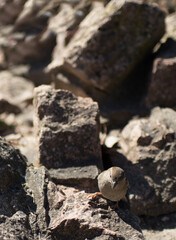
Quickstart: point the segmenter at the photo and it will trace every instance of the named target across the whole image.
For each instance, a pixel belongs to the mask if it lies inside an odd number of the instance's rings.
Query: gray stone
[[[128,125],[123,129],[120,141],[120,145],[123,153],[131,163],[129,172],[132,178],[130,185],[129,195],[130,205],[133,212],[139,215],[149,215],[154,216],[176,211],[176,179],[175,175],[176,167],[175,161],[176,157],[176,146],[175,142],[176,132],[176,113],[174,110],[167,108],[163,109],[155,108],[151,113],[150,117],[145,119],[138,119],[130,121]]]
[[[30,229],[27,215],[23,212],[21,211],[17,211],[12,217],[8,218],[6,217],[8,216],[0,215],[0,233],[1,239],[8,239],[19,240],[19,239],[23,240],[28,239],[28,240],[32,240],[34,239],[32,233],[31,229]]]
[[[50,169],[49,172],[52,181],[58,184],[62,184],[66,185],[73,186],[75,185],[83,188],[98,189],[97,186],[97,178],[100,171],[97,166],[93,165],[89,165],[91,166],[74,167],[64,168],[54,169]]]
[[[48,168],[73,167],[92,165],[96,165],[100,168],[102,168],[101,157],[101,151],[99,137],[98,112],[99,112],[97,103],[91,100],[93,99],[77,97],[70,92],[65,90],[55,90],[48,86],[41,86],[35,89],[34,98],[35,118],[34,122],[37,145],[37,152],[38,150],[37,160],[39,163],[44,165]]]
[[[40,237],[42,237],[42,239],[49,239],[49,235],[50,235],[47,229],[49,221],[48,211],[47,204],[47,192],[48,178],[48,174],[45,168],[43,167],[37,167],[29,166],[26,173],[26,183],[28,187],[32,193],[34,203],[36,204],[36,208],[35,213],[37,216],[37,224],[39,228],[40,233]]]
[[[58,70],[67,72],[75,76],[90,95],[100,100],[102,98],[106,98],[113,94],[117,95],[117,89],[142,60],[148,54],[163,35],[165,26],[164,21],[165,15],[163,11],[155,6],[144,4],[138,1],[117,1],[112,0],[104,7],[100,5],[92,10],[81,23],[78,30],[70,42],[65,49],[63,54],[57,62],[57,68]]]
[[[94,198],[90,195],[84,191],[80,191],[70,187],[65,187],[60,185],[56,186],[53,182],[49,182],[48,187],[48,191],[49,213],[50,219],[49,228],[56,239],[66,240],[67,239],[73,240],[96,239],[101,239],[105,240],[112,239],[119,239],[123,240],[132,239],[144,239],[140,229],[138,220],[136,216],[135,216],[127,210],[123,210],[119,208],[118,210],[113,210],[107,201],[103,197]]]

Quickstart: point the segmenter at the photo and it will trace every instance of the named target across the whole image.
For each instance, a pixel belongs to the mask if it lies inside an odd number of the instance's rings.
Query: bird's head
[[[124,170],[118,167],[112,167],[111,169],[110,167],[110,171],[111,185],[112,189],[113,189],[123,180],[124,180],[125,177]]]

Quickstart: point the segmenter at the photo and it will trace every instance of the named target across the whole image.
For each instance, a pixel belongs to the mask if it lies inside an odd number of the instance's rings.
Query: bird
[[[98,177],[98,186],[99,190],[103,197],[114,202],[118,202],[123,199],[124,201],[126,198],[126,194],[128,190],[129,186],[128,180],[127,180],[123,169],[119,167],[112,167],[100,173]]]

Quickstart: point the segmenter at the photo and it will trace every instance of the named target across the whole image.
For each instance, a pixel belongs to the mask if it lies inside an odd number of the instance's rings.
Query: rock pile
[[[176,48],[175,13],[176,5],[174,1],[156,0],[152,5],[150,0],[109,0],[105,1],[87,0],[64,1],[60,0],[42,1],[22,0],[0,2],[0,135],[7,139],[0,137],[0,236],[4,239],[68,239],[73,240],[96,239],[144,239],[137,215],[160,217],[161,214],[168,214],[176,211],[176,163],[176,147],[175,143],[176,133],[176,103],[175,90]],[[114,208],[113,203],[96,194],[97,188],[97,175],[104,169],[113,166],[123,167],[130,185],[126,203],[120,200],[118,209]],[[167,223],[168,215],[163,218]]]

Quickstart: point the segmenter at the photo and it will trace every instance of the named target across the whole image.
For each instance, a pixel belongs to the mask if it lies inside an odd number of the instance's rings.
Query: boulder
[[[26,159],[23,157],[22,157],[20,153],[9,144],[2,138],[0,136],[0,192],[8,192],[11,188],[15,188],[16,186],[17,185],[23,182],[24,182],[24,177],[26,166]]]
[[[152,70],[150,76],[148,89],[147,94],[145,99],[146,105],[150,107],[154,106],[169,107],[176,107],[175,86],[176,64],[176,23],[175,25],[176,19],[176,15],[175,13],[170,15],[166,18],[166,33],[163,38],[162,41],[163,43],[157,52],[154,60]]]
[[[99,114],[98,104],[89,98],[85,98],[77,97],[67,90],[55,90],[48,86],[43,85],[35,89],[34,96],[35,117],[34,122],[37,145],[37,162],[49,168],[61,168],[92,165],[95,165],[102,169],[101,156],[101,151],[99,137],[98,113]]]
[[[152,106],[171,107],[176,107],[176,97],[175,93],[176,89],[175,79],[176,73],[176,54],[175,57],[169,58],[161,58],[157,57],[154,61],[150,82],[146,98],[146,102],[147,106],[152,107]],[[175,43],[175,52],[176,50],[176,41]]]
[[[82,86],[90,95],[99,100],[113,95],[117,96],[119,89],[119,87],[138,65],[152,50],[152,49],[162,36],[165,30],[165,23],[164,25],[165,13],[156,6],[144,4],[138,1],[122,1],[111,0],[105,7],[101,4],[94,8],[84,19],[80,24],[78,30],[64,50],[63,54],[57,61],[57,68],[56,75],[59,71],[71,74],[78,79]]]
[[[176,210],[176,179],[175,175],[176,167],[175,160],[176,162],[176,146],[175,142],[176,134],[176,124],[175,120],[176,116],[176,112],[170,108],[161,109],[158,107],[153,110],[148,118],[131,120],[127,126],[122,130],[120,142],[119,143],[121,147],[122,154],[129,160],[127,166],[130,178],[129,180],[130,184],[129,197],[131,209],[136,215],[149,215],[154,216],[172,212]]]
[[[115,210],[111,208],[112,206],[103,197],[94,198],[90,195],[84,191],[80,191],[74,188],[61,186],[61,185],[56,186],[53,182],[49,182],[48,187],[48,191],[49,213],[50,219],[49,228],[54,238],[64,240],[68,239],[73,240],[96,239],[108,240],[109,239],[144,239],[140,229],[138,220],[136,216],[135,216],[127,210],[121,209]]]
[[[38,232],[37,217],[35,213],[35,205],[30,194],[30,191],[27,187],[25,183],[25,175],[27,164],[27,162],[23,155],[21,155],[19,151],[13,147],[6,141],[2,138],[0,138],[0,233],[1,239],[32,239],[36,239]]]

